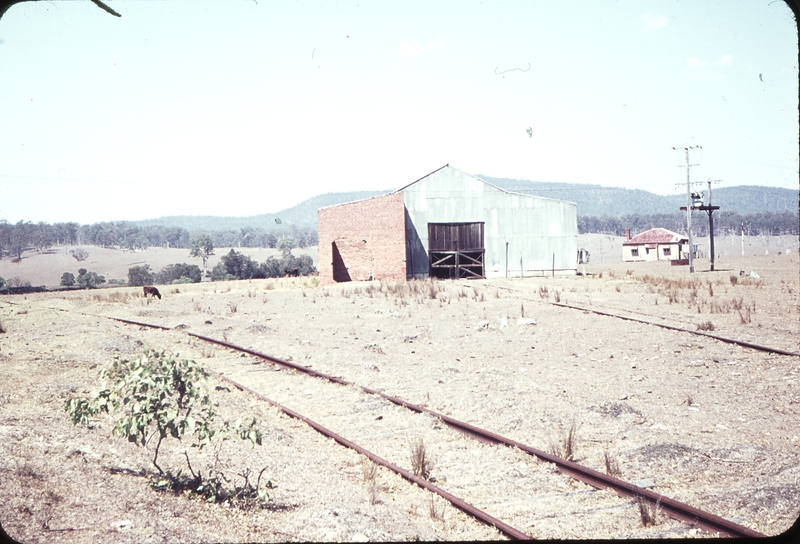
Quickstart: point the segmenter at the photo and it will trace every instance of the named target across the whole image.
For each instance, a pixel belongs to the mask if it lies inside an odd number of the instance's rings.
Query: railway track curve
[[[378,396],[396,405],[418,413],[425,413],[441,421],[449,427],[484,443],[502,445],[518,449],[543,461],[553,463],[560,472],[598,489],[611,489],[619,495],[645,501],[658,507],[669,517],[706,531],[728,537],[745,538],[764,537],[764,534],[633,484],[559,457],[410,402],[307,367],[225,341],[186,331],[183,334],[264,360],[276,365],[339,385],[355,387],[365,393]],[[306,417],[266,397],[254,390],[226,376],[216,373],[219,377],[239,389],[252,394],[278,408],[288,415],[304,422],[319,432],[341,444],[367,456],[374,462],[392,470],[406,479],[438,494],[460,509],[487,524],[496,527],[511,539],[528,539],[529,535],[510,526],[429,482],[363,448]],[[168,331],[177,331],[169,327],[114,317],[103,316],[126,324]]]

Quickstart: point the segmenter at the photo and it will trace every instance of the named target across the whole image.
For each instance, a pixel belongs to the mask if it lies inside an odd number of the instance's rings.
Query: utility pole
[[[689,162],[689,149],[702,149],[702,146],[686,146],[682,148],[685,152],[686,168],[686,183],[687,199],[686,203],[687,217],[687,228],[689,244],[689,261],[690,273],[694,273],[693,247],[694,249],[691,225],[691,220],[692,202],[691,193],[690,170],[691,166]],[[671,148],[674,150],[682,149],[677,147]],[[683,167],[683,165],[679,165],[679,167]]]
[[[711,198],[712,192],[712,183],[720,183],[722,180],[707,180],[709,193],[707,206],[705,206],[709,219],[710,252],[711,252],[710,270],[715,271],[715,248],[714,241],[713,218],[713,213],[714,209],[718,209],[720,207],[713,207]]]

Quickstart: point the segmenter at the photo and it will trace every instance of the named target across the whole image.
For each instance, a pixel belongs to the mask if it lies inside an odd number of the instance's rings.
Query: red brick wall
[[[319,209],[318,216],[319,265],[321,283],[328,284],[338,281],[367,280],[371,277],[377,280],[406,280],[405,207],[403,193],[393,193],[385,196]]]

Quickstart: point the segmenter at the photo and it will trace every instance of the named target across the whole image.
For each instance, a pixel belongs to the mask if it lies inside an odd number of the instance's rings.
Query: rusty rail
[[[736,538],[747,538],[766,537],[762,533],[641,487],[526,445],[451,417],[401,399],[307,367],[224,341],[187,331],[190,336],[260,358],[281,366],[292,369],[342,385],[359,387],[362,391],[379,396],[395,404],[419,413],[427,413],[437,418],[450,427],[471,437],[487,443],[500,444],[517,448],[544,461],[554,463],[559,471],[598,489],[612,488],[618,495],[642,499],[659,506],[665,515],[709,532]],[[219,376],[241,390],[250,392],[283,410],[288,415],[301,419],[319,431],[346,446],[361,452],[358,446],[322,427],[298,414],[294,413],[250,389],[224,376]],[[365,454],[375,462],[393,470],[407,479],[437,493],[439,488],[364,450]],[[110,318],[127,323],[170,331],[165,327],[115,318]],[[439,493],[456,506],[471,514],[448,497]],[[486,522],[502,531],[494,522]]]
[[[599,315],[621,319],[659,327],[671,330],[703,336],[718,340],[727,343],[733,344],[752,349],[769,353],[774,353],[782,355],[800,357],[800,353],[759,345],[744,341],[719,336],[700,331],[692,331],[692,330],[654,322],[617,314],[561,303],[552,302],[551,304],[555,306],[590,312]]]

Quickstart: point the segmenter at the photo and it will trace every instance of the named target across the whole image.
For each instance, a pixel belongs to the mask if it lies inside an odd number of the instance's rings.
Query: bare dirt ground
[[[363,457],[332,442],[310,428],[215,378],[209,384],[224,419],[255,415],[261,422],[265,445],[255,447],[230,441],[194,456],[195,469],[217,463],[235,480],[237,473],[264,471],[275,485],[268,508],[243,511],[152,490],[140,471],[152,470],[147,452],[109,434],[113,422],[100,418],[91,428],[73,427],[63,409],[65,399],[91,391],[114,354],[134,358],[145,346],[180,353],[308,416],[392,462],[410,469],[410,442],[422,438],[434,463],[431,474],[436,484],[536,538],[635,538],[709,536],[663,516],[656,525],[644,526],[637,505],[608,491],[597,491],[556,472],[551,465],[509,448],[483,445],[451,431],[431,416],[416,415],[353,388],[329,384],[187,336],[186,331],[223,339],[371,387],[548,451],[576,424],[575,461],[604,472],[606,453],[618,463],[622,478],[769,535],[784,533],[800,516],[800,405],[798,357],[770,354],[687,333],[558,306],[554,302],[609,312],[796,352],[800,350],[799,264],[797,252],[719,259],[715,273],[700,259],[695,274],[666,263],[592,263],[586,275],[463,282],[351,283],[319,288],[315,278],[209,283],[163,287],[163,300],[143,299],[138,287],[0,297],[0,369],[0,523],[11,536],[23,542],[325,541],[502,539],[501,535],[381,467],[372,478]],[[185,468],[182,445],[163,445],[163,463]],[[106,315],[176,328],[161,332],[106,319]]]

